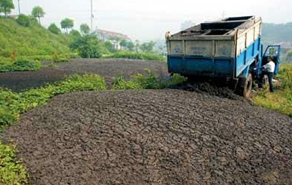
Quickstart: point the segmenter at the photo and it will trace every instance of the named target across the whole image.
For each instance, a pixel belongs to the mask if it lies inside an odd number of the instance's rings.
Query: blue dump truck
[[[269,45],[263,53],[263,45],[261,44],[262,26],[262,20],[253,16],[245,16],[243,17],[231,17],[219,21],[202,23],[198,25],[182,31],[173,35],[166,33],[168,69],[171,74],[176,73],[191,78],[198,78],[207,77],[210,79],[223,79],[230,84],[233,84],[234,90],[247,98],[250,94],[253,86],[260,83],[260,77],[262,73],[262,66],[267,63],[267,58],[271,57],[276,64],[275,75],[278,73],[279,67],[280,51],[281,49],[279,45]]]

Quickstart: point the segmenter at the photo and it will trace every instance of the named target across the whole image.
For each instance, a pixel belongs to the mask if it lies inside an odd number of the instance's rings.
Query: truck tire
[[[247,78],[241,78],[239,79],[238,88],[238,94],[246,98],[249,98],[251,94],[252,90],[252,86],[253,82],[252,76],[250,73]]]

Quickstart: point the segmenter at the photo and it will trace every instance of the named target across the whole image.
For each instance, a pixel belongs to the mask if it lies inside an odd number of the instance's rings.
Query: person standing
[[[265,74],[266,75],[267,75],[269,83],[270,91],[270,92],[274,92],[273,79],[274,78],[275,64],[271,57],[268,57],[267,60],[269,62],[262,67],[262,72],[263,70],[261,77],[261,83],[260,87],[262,87],[263,82]]]

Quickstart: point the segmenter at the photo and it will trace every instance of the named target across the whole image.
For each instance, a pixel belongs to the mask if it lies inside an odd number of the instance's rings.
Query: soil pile
[[[150,91],[113,91],[77,93],[62,95],[54,98],[48,105],[37,108],[21,117],[21,122],[4,131],[3,140],[7,141],[12,140],[18,145],[19,154],[29,171],[32,182],[37,185],[44,185],[69,184],[73,185],[106,184],[184,184],[200,185],[215,184],[247,184],[251,185],[268,184],[292,184],[292,119],[274,112],[257,107],[245,102],[219,98],[205,94],[180,90],[164,90]]]

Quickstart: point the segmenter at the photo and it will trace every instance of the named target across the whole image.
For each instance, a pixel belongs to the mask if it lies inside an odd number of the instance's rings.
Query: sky
[[[167,30],[173,33],[180,31],[182,22],[191,21],[198,24],[202,22],[217,20],[223,17],[251,15],[262,17],[264,22],[275,23],[283,23],[292,22],[292,13],[291,9],[292,5],[292,0],[246,0],[244,1],[232,0],[155,0],[93,0],[94,28],[105,29],[105,30],[114,31],[126,34],[134,40],[138,39],[143,41],[152,40],[163,39]],[[47,27],[51,23],[55,23],[59,26],[62,19],[67,18],[74,19],[75,29],[79,29],[80,24],[85,23],[90,24],[90,0],[19,0],[21,13],[30,14],[33,6],[40,6],[44,9],[46,13],[45,17],[41,20],[43,25]],[[18,14],[18,0],[13,0],[15,5],[15,9],[11,14]]]

